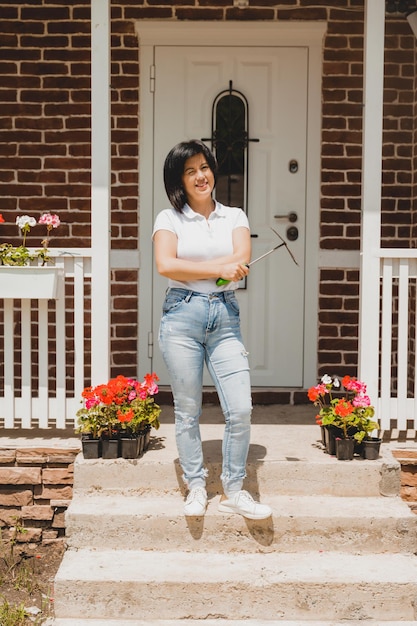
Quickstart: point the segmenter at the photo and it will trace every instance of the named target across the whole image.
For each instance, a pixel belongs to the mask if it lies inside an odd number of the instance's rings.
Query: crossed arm
[[[217,258],[209,261],[192,261],[177,258],[177,236],[169,230],[158,230],[154,236],[155,259],[158,272],[162,275],[171,279],[185,282],[194,280],[223,278],[227,280],[237,282],[249,273],[249,268],[244,264],[249,263],[251,252],[250,231],[244,227],[238,227],[232,232],[233,251],[231,255]]]

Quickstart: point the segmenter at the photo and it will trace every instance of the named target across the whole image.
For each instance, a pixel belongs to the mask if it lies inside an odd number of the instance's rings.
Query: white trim
[[[373,251],[372,254],[379,259],[388,259],[386,258],[395,259],[417,259],[417,249],[403,248],[382,248]]]
[[[153,227],[153,181],[154,177],[153,164],[154,160],[153,137],[153,94],[150,89],[150,77],[148,73],[154,62],[154,48],[150,45],[140,47],[139,51],[140,63],[140,96],[139,125],[140,129],[139,138],[139,198],[140,224],[139,241],[141,264],[139,275],[139,289],[138,360],[138,379],[142,378],[145,373],[151,370],[152,361],[148,353],[148,337],[152,324],[152,291],[154,267],[153,246],[151,239],[151,235]]]
[[[379,0],[366,0],[365,7],[364,74],[364,115],[362,181],[361,265],[359,325],[359,377],[366,381],[370,398],[378,396],[379,330],[379,318],[380,262],[373,252],[380,247],[381,215],[382,147],[383,111],[384,63],[385,4]]]
[[[150,367],[151,362],[148,355],[148,333],[152,326],[152,284],[151,277],[154,271],[152,244],[151,244],[153,189],[150,183],[153,179],[153,96],[149,87],[149,69],[154,61],[154,45],[185,46],[206,45],[255,46],[306,46],[309,50],[308,117],[307,157],[308,161],[308,171],[306,197],[307,204],[306,241],[306,265],[304,359],[303,383],[305,387],[315,384],[317,374],[318,308],[318,288],[319,276],[318,263],[319,241],[320,173],[321,91],[322,46],[327,23],[295,22],[286,23],[272,22],[195,22],[145,21],[141,20],[134,25],[139,40],[141,65],[140,106],[140,208],[140,247],[142,264],[140,273],[139,322],[139,376]]]
[[[110,240],[111,218],[111,168],[110,161],[111,139],[110,131],[111,125],[110,96],[110,54],[111,50],[110,31],[110,0],[92,0],[91,5],[91,84],[92,134],[91,143],[92,147],[91,170],[92,181],[91,204],[92,272],[91,290],[92,294],[91,310],[92,320],[91,338],[92,346],[92,384],[102,383],[109,379],[110,365]]]
[[[262,22],[220,21],[188,22],[175,22],[151,20],[142,20],[135,23],[135,30],[139,40],[140,46],[150,46],[161,45],[172,46],[179,45],[184,46],[207,45],[241,45],[247,46],[264,45],[307,46],[318,45],[322,46],[323,37],[326,31],[327,22]]]
[[[317,379],[318,353],[318,325],[319,275],[318,258],[320,234],[320,192],[321,170],[320,155],[321,133],[321,109],[322,41],[327,24],[310,24],[314,29],[311,34],[312,38],[309,45],[308,96],[307,113],[308,117],[307,134],[307,167],[306,200],[305,275],[304,328],[304,358],[303,387],[307,388],[315,384]],[[321,32],[320,39],[316,36]]]

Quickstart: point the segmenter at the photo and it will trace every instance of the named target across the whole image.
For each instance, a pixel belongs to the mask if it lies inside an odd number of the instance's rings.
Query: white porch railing
[[[416,383],[417,361],[416,339],[417,317],[416,289],[417,283],[417,250],[405,249],[381,249],[379,253],[380,261],[380,304],[368,313],[373,316],[374,323],[380,325],[379,391],[377,414],[382,429],[389,430],[393,427],[401,431],[409,429],[417,429],[417,387]],[[366,350],[366,337],[364,339],[361,350]]]
[[[91,381],[91,367],[93,358],[91,340],[91,249],[73,249],[65,252],[52,251],[56,266],[63,269],[64,277],[57,300],[0,300],[0,353],[3,357],[0,367],[0,425],[4,428],[71,428],[75,423],[75,415],[80,405],[82,389]],[[379,327],[378,394],[376,405],[377,416],[383,430],[395,428],[399,430],[417,429],[417,387],[416,383],[417,361],[416,335],[417,331],[417,250],[403,249],[381,249],[378,254],[380,261],[380,299],[367,313],[371,322]],[[367,351],[366,336],[361,339],[359,350]]]
[[[91,249],[72,249],[66,252],[50,251],[55,258],[55,265],[63,270],[65,278],[61,281],[57,300],[1,299],[1,284],[0,289],[0,352],[4,358],[0,362],[0,425],[6,428],[67,428],[74,425],[76,411],[80,408],[81,392],[91,375]]]

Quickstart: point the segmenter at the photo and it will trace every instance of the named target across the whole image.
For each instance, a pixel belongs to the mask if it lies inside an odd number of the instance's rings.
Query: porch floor
[[[320,436],[319,430],[315,422],[316,408],[312,405],[254,404],[252,419],[252,442],[257,443],[267,436],[268,446],[267,454],[272,454],[276,457],[288,457],[300,455],[305,459],[317,459],[317,447]],[[16,429],[0,429],[0,448],[9,447],[55,447],[72,448],[80,444],[80,439],[73,428],[59,429],[54,428],[44,429]],[[211,432],[216,440],[222,437],[218,427],[224,422],[220,407],[216,404],[205,404],[200,421],[202,428],[202,437],[204,441]],[[174,414],[172,405],[161,405],[161,426],[159,431],[152,431],[153,436],[160,437],[164,440],[163,446],[165,453],[171,455],[175,453],[175,442],[172,429],[165,427],[174,423]],[[411,429],[406,431],[382,431],[381,435],[386,446],[392,449],[417,448],[417,431]],[[273,429],[264,427],[268,425],[278,427]],[[160,449],[157,455],[161,455]]]

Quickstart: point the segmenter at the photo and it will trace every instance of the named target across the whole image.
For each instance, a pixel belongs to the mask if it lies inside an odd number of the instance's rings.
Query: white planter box
[[[0,266],[0,298],[5,299],[11,298],[18,299],[56,299],[58,295],[58,290],[59,282],[63,277],[63,268],[46,266],[42,267],[38,266]]]

